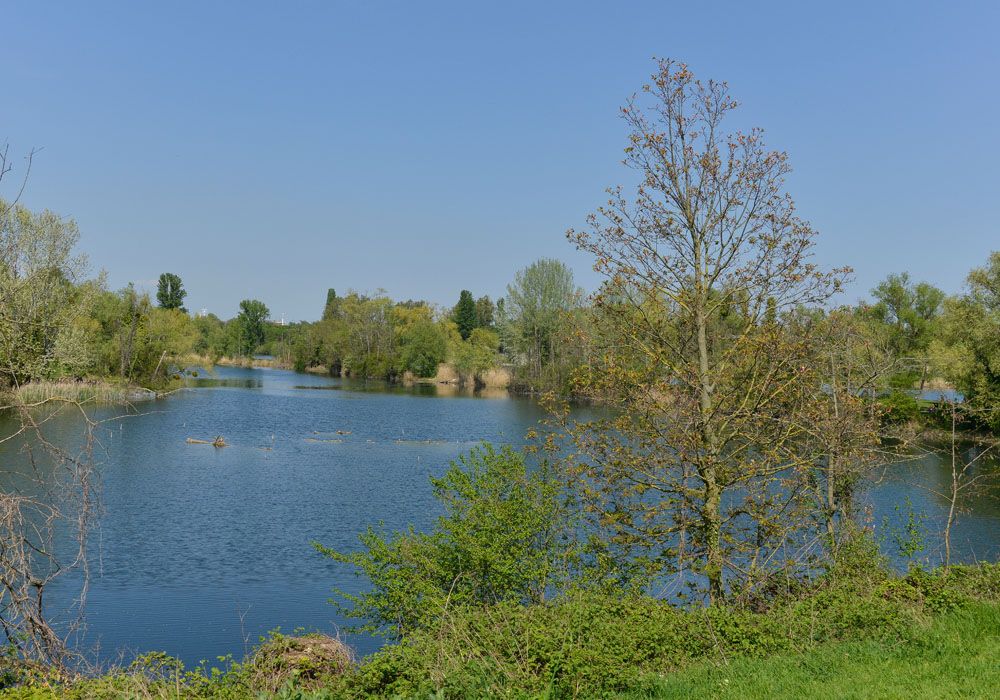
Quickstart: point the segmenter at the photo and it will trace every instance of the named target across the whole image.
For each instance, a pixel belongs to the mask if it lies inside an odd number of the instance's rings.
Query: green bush
[[[893,423],[899,423],[914,420],[920,415],[920,405],[917,399],[907,392],[897,389],[878,399],[884,411],[884,420]]]
[[[915,572],[900,579],[875,563],[862,552],[831,569],[791,596],[774,599],[761,611],[729,606],[683,609],[646,596],[612,596],[590,592],[570,593],[554,601],[528,606],[507,602],[494,606],[461,606],[448,611],[435,626],[410,634],[403,643],[386,647],[341,680],[340,692],[356,696],[426,696],[441,692],[444,697],[609,696],[624,692],[639,693],[656,687],[665,676],[700,663],[720,663],[804,651],[846,640],[876,640],[893,643],[912,639],[928,617],[960,609],[975,600],[1000,601],[1000,566],[952,567],[949,571]]]
[[[546,462],[529,467],[523,455],[507,447],[499,451],[487,444],[454,462],[442,477],[431,479],[435,497],[445,510],[430,533],[406,532],[386,533],[371,527],[358,537],[363,548],[350,552],[337,551],[316,543],[317,549],[334,560],[352,566],[371,581],[372,590],[361,594],[340,593],[346,604],[337,604],[346,615],[367,621],[356,629],[396,636],[429,624],[454,606],[498,603],[505,600],[523,604],[542,602],[547,594],[562,587],[576,569],[578,554],[575,543],[573,519],[563,483],[556,471]]]

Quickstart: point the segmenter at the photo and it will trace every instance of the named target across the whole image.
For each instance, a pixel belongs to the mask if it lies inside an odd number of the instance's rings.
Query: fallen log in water
[[[185,440],[189,444],[210,444],[217,448],[229,446],[222,436],[217,436],[214,440],[210,441],[197,439],[189,437]]]

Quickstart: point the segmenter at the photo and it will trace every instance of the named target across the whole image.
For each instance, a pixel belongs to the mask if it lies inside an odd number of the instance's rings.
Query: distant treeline
[[[448,363],[464,383],[481,384],[491,371],[501,369],[511,373],[515,386],[528,390],[555,389],[568,390],[573,369],[582,363],[573,336],[584,315],[583,292],[574,285],[572,272],[562,262],[543,258],[517,273],[505,296],[495,302],[486,294],[477,298],[468,290],[461,291],[454,307],[441,309],[425,301],[394,301],[383,292],[367,295],[351,292],[341,297],[332,288],[328,293],[320,321],[269,328],[263,350],[292,364],[297,370],[320,367],[337,376],[395,379],[409,374],[416,378],[436,377],[442,363]]]
[[[581,377],[598,369],[607,350],[598,339],[600,326],[613,321],[614,306],[601,291],[589,299],[575,283],[570,268],[555,259],[541,259],[518,271],[500,300],[462,290],[453,308],[442,308],[426,301],[395,301],[382,291],[370,293],[328,291],[320,320],[279,325],[270,321],[266,304],[253,298],[242,301],[237,315],[226,321],[213,314],[192,317],[182,305],[187,292],[179,275],[161,274],[155,299],[131,286],[109,291],[104,276],[88,277],[88,260],[74,251],[80,237],[75,223],[48,211],[36,212],[0,201],[0,384],[10,387],[34,380],[114,378],[147,385],[165,383],[195,354],[214,360],[267,354],[296,370],[316,369],[336,375],[379,379],[432,378],[446,362],[463,382],[476,385],[493,370],[505,369],[515,390],[574,394]],[[913,418],[920,407],[911,390],[943,385],[957,389],[995,431],[1000,424],[1000,290],[1000,253],[994,253],[983,267],[970,272],[965,292],[952,297],[927,282],[914,282],[907,273],[890,275],[872,290],[871,300],[830,310],[800,306],[799,313],[849,326],[852,337],[866,339],[856,347],[878,348],[880,363],[891,368],[865,389],[881,397],[895,419]],[[727,302],[737,314],[738,298]]]

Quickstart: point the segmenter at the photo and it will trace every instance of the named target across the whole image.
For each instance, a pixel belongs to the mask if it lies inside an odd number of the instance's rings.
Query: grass
[[[102,381],[33,381],[19,387],[12,392],[14,400],[19,404],[30,405],[53,401],[66,401],[83,403],[118,404],[155,397],[153,393],[141,388],[125,384]]]
[[[826,644],[803,654],[785,654],[762,659],[738,659],[726,665],[707,665],[690,668],[659,679],[648,692],[628,694],[622,698],[831,698],[858,699],[977,698],[996,697],[1000,690],[1000,606],[993,604],[977,604],[938,617],[927,627],[915,631],[911,639],[893,643],[874,640]]]

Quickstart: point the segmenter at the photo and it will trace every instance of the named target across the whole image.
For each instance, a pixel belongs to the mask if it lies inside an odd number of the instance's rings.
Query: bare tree
[[[815,468],[803,471],[818,507],[816,512],[831,551],[836,550],[842,530],[853,522],[856,493],[876,465],[898,461],[909,444],[898,429],[889,441],[880,405],[875,399],[891,375],[898,371],[899,361],[878,333],[852,309],[842,308],[823,315],[816,323],[813,361],[822,384],[825,399],[814,403],[816,413],[806,428],[816,451]]]
[[[24,459],[18,461],[23,468],[6,465],[0,495],[0,623],[8,641],[25,661],[42,663],[65,669],[71,660],[69,642],[78,630],[89,584],[88,541],[98,510],[98,485],[94,468],[95,424],[80,403],[51,399],[33,404],[24,404],[16,400],[0,407],[0,411],[17,415],[17,428],[0,437],[0,443],[19,444]],[[55,622],[49,618],[46,606],[46,591],[54,581],[73,572],[79,572],[79,586],[74,605],[58,613],[70,615]],[[48,439],[44,426],[65,407],[79,414],[80,443],[72,448],[58,445]]]
[[[652,574],[690,569],[705,578],[710,601],[721,601],[730,586],[750,584],[783,559],[790,533],[801,520],[801,470],[813,468],[815,453],[806,445],[817,402],[824,401],[809,326],[788,321],[795,308],[825,303],[840,287],[848,269],[823,272],[809,261],[815,233],[797,214],[782,182],[789,169],[786,154],[766,149],[760,130],[726,132],[725,120],[737,106],[724,83],[698,81],[685,65],[662,59],[650,83],[621,110],[631,132],[624,162],[640,176],[633,198],[614,188],[609,203],[590,219],[589,231],[569,231],[570,240],[595,256],[594,268],[608,279],[592,303],[608,318],[595,345],[601,364],[583,383],[619,408],[615,418],[570,426],[576,447],[574,458],[589,508],[616,547],[630,551],[619,562],[645,562]]]
[[[952,552],[952,534],[954,526],[962,509],[962,504],[970,495],[985,490],[989,483],[997,481],[997,475],[986,472],[975,473],[975,466],[995,450],[998,444],[995,440],[983,448],[975,451],[968,460],[960,455],[958,426],[961,419],[961,410],[955,397],[942,401],[949,423],[949,480],[945,492],[929,489],[948,503],[948,510],[942,530],[942,538],[944,550],[943,563],[945,569],[951,566]]]

